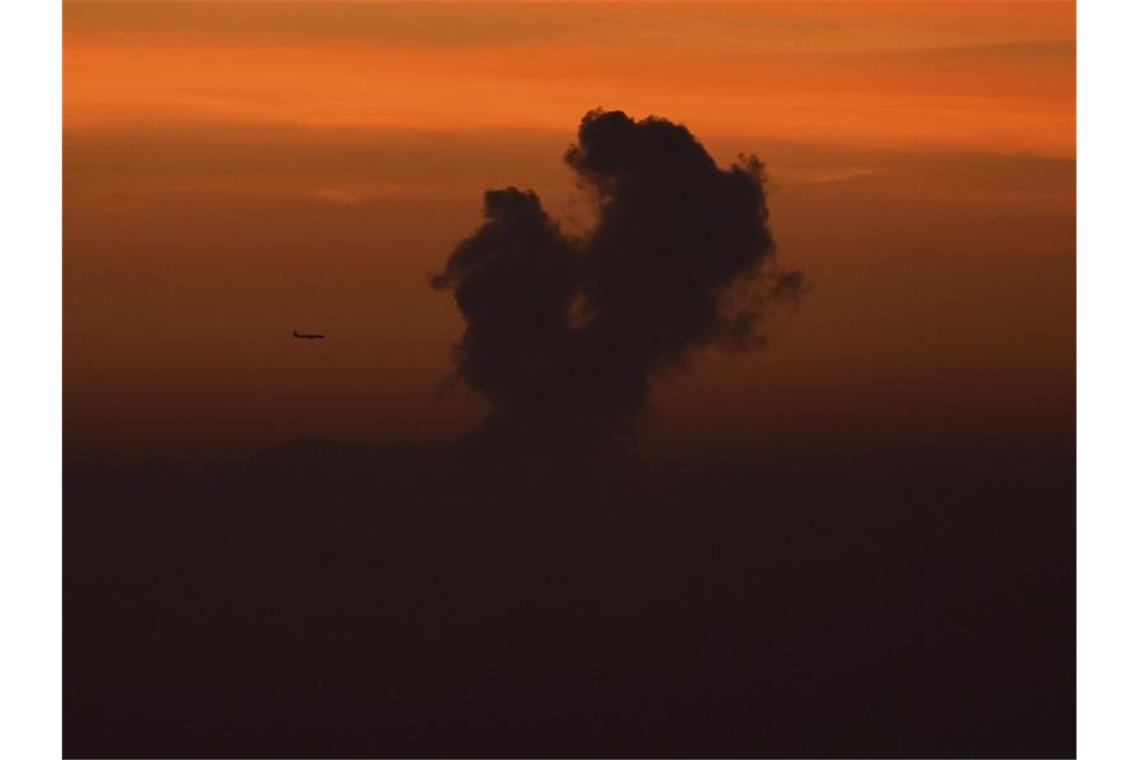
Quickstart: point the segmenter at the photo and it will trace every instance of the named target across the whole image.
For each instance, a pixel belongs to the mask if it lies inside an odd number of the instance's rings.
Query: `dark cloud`
[[[621,111],[587,112],[565,157],[580,186],[596,203],[597,223],[583,239],[569,236],[548,216],[535,193],[514,188],[486,191],[483,225],[455,248],[433,286],[452,289],[468,327],[455,349],[456,379],[492,401],[490,424],[539,429],[607,425],[629,419],[645,406],[652,378],[680,364],[694,349],[716,343],[741,348],[757,344],[764,309],[776,300],[798,299],[804,282],[799,272],[780,272],[773,264],[775,248],[768,226],[763,164],[754,156],[744,157],[722,170],[686,127],[655,116],[636,122]]]

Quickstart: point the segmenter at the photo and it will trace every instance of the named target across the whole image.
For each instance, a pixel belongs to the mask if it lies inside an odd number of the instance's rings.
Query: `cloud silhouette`
[[[565,234],[544,210],[536,193],[511,187],[484,193],[484,222],[472,235],[459,243],[432,284],[438,289],[451,289],[468,326],[454,351],[455,379],[492,401],[488,425],[539,430],[604,426],[630,419],[647,404],[651,379],[681,364],[694,349],[713,344],[740,347],[759,345],[763,311],[775,301],[799,299],[804,283],[802,273],[780,271],[774,264],[775,247],[769,230],[763,164],[754,156],[743,156],[728,169],[721,169],[686,127],[655,116],[636,121],[620,111],[593,110],[583,117],[576,142],[563,157],[598,208],[596,226],[580,239]]]

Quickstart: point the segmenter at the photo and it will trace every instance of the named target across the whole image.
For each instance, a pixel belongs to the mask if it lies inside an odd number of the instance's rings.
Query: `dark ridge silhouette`
[[[582,118],[577,143],[565,153],[565,160],[597,207],[597,226],[582,240],[569,237],[549,218],[534,192],[510,188],[485,192],[483,225],[454,250],[433,286],[452,289],[467,327],[455,350],[456,379],[493,402],[487,429],[507,428],[538,433],[607,429],[635,415],[647,402],[650,379],[680,365],[693,349],[717,343],[740,347],[758,344],[762,311],[775,301],[799,298],[804,281],[800,272],[782,272],[772,265],[775,248],[768,228],[763,166],[756,157],[745,157],[722,171],[686,127],[653,116],[636,122],[622,112],[594,110]]]
[[[325,338],[324,334],[306,333],[302,333],[295,330],[292,333],[292,337],[299,339],[312,340],[321,340]]]
[[[1074,509],[1071,447],[1038,462],[1019,446],[1002,452],[971,441],[960,450],[912,445],[872,467],[836,461],[797,471],[704,462],[680,471],[524,469],[499,438],[497,449],[479,445],[372,446],[300,440],[232,465],[192,474],[156,462],[137,469],[93,468],[65,474],[64,750],[67,757],[1059,757],[1075,753]]]

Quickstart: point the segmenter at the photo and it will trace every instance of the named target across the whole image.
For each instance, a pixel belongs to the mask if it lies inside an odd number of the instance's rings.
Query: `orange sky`
[[[476,401],[430,401],[460,326],[449,300],[426,287],[426,277],[478,219],[481,189],[506,184],[532,185],[569,225],[589,222],[559,157],[583,112],[597,105],[682,120],[724,162],[742,151],[759,153],[771,167],[773,227],[787,264],[806,268],[817,288],[796,317],[776,326],[772,348],[752,357],[707,357],[688,377],[660,389],[644,426],[658,435],[746,437],[750,429],[794,424],[828,436],[836,426],[1030,426],[1068,425],[1072,380],[1075,79],[1074,3],[1040,3],[480,4],[64,2],[65,415],[72,449],[196,456],[224,441],[237,450],[304,434],[387,440],[453,435],[479,418]],[[284,338],[294,327],[330,332],[318,361]]]
[[[665,108],[682,113],[697,133],[762,134],[800,139],[1030,150],[1051,155],[1073,155],[1074,17],[1072,4],[1013,3],[893,4],[839,3],[531,5],[373,4],[169,4],[68,4],[65,40],[66,126],[196,122],[439,129],[501,126],[562,129],[591,104],[618,102],[638,114]]]

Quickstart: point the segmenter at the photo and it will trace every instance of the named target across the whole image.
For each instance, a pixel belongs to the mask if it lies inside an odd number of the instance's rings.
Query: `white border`
[[[61,757],[62,749],[61,720],[61,373],[62,316],[61,223],[61,5],[58,0],[0,3],[0,69],[3,73],[0,155],[0,202],[3,245],[0,294],[4,346],[0,372],[2,415],[0,423],[0,622],[3,639],[0,648],[0,756],[11,758]]]
[[[1140,629],[1137,557],[1140,552],[1140,490],[1135,479],[1140,468],[1140,449],[1134,440],[1140,428],[1137,395],[1140,391],[1140,338],[1136,307],[1140,277],[1140,234],[1140,193],[1137,189],[1140,168],[1135,145],[1140,138],[1140,114],[1136,94],[1139,12],[1135,4],[1079,0],[1078,11],[1078,581],[1078,752],[1082,758],[1140,757],[1138,679],[1140,675]]]

